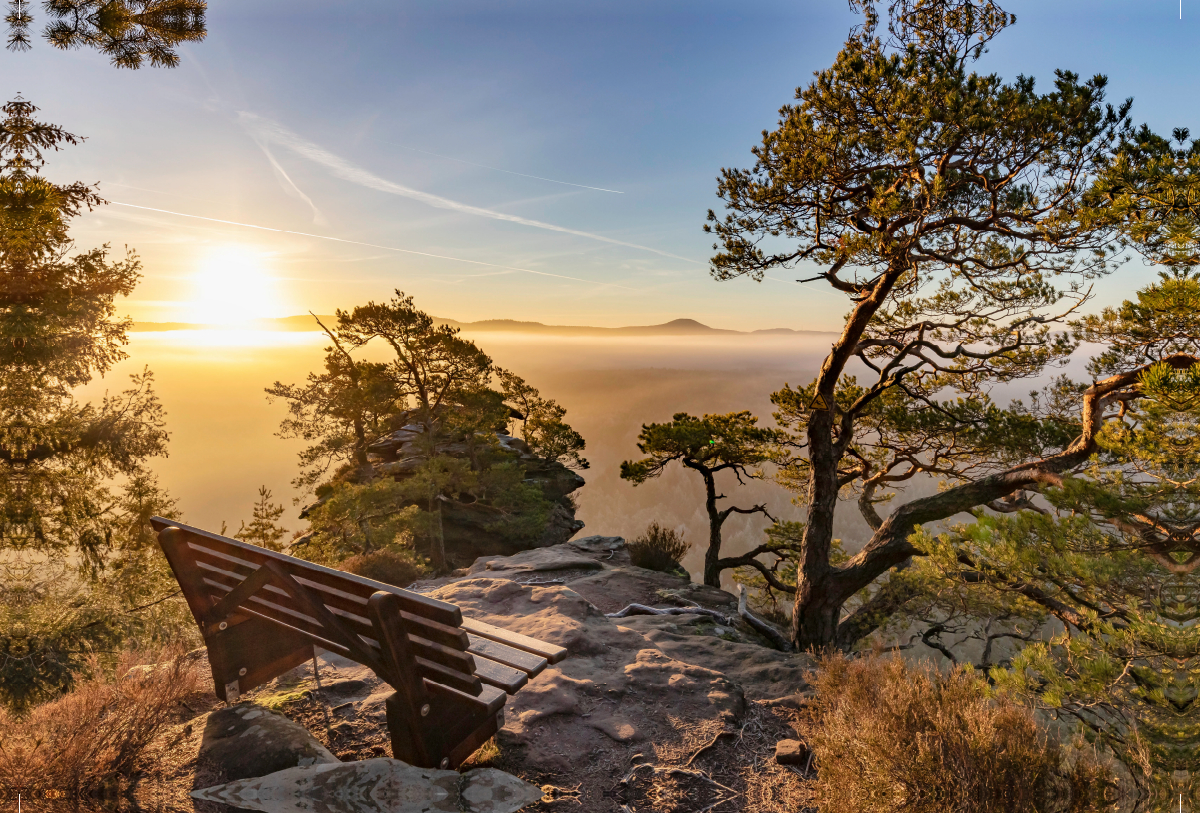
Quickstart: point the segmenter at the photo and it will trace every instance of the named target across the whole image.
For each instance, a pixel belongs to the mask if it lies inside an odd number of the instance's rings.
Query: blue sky
[[[828,290],[779,282],[714,282],[707,274],[710,239],[700,231],[720,167],[750,163],[749,149],[811,74],[829,64],[856,19],[842,2],[591,2],[342,2],[211,0],[207,41],[184,47],[179,69],[117,71],[95,52],[56,52],[40,41],[29,54],[2,53],[8,97],[20,91],[42,109],[41,116],[89,139],[52,160],[48,174],[55,179],[99,181],[105,198],[150,209],[113,205],[78,221],[74,233],[81,248],[103,242],[137,247],[145,262],[145,279],[126,307],[137,319],[198,319],[198,302],[226,296],[246,316],[330,311],[406,289],[429,312],[458,319],[513,318],[563,324],[647,324],[686,316],[726,328],[837,328],[846,301]],[[1006,2],[1019,21],[995,41],[982,66],[1008,77],[1025,72],[1048,86],[1055,68],[1109,75],[1112,100],[1135,96],[1134,117],[1162,130],[1184,125],[1199,133],[1197,59],[1200,1],[1162,2],[1072,2]],[[1131,267],[1100,285],[1097,304],[1115,303],[1148,279],[1147,271]],[[183,218],[151,208],[284,230],[269,231]]]

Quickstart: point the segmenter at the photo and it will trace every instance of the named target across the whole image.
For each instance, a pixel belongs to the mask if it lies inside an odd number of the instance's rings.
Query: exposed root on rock
[[[731,622],[729,617],[717,611],[697,606],[692,607],[655,608],[644,604],[632,603],[618,612],[605,614],[607,618],[622,618],[632,615],[660,615],[699,614],[708,615],[728,626]]]

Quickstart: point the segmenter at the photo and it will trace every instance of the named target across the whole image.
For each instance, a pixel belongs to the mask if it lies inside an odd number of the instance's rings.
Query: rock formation
[[[497,429],[493,435],[499,448],[520,462],[524,470],[524,482],[536,485],[552,506],[541,534],[534,538],[517,541],[508,539],[490,527],[496,518],[495,510],[466,494],[444,497],[442,507],[443,532],[448,558],[465,565],[480,556],[510,554],[523,549],[551,546],[565,542],[583,528],[584,523],[575,518],[575,506],[568,496],[586,483],[581,476],[556,460],[549,460],[535,455],[524,441],[511,435],[505,429]],[[410,476],[427,458],[426,446],[421,441],[424,427],[415,423],[409,423],[373,442],[368,451],[369,467],[348,473],[349,477],[359,483],[381,476],[389,476],[401,480]],[[465,459],[470,457],[471,449],[462,437],[437,441],[434,446],[434,455]],[[303,509],[299,517],[306,518],[315,503]],[[476,442],[477,448],[488,443]]]

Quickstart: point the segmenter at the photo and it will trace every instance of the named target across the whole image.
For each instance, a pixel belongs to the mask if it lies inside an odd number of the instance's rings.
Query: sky
[[[707,209],[718,207],[715,179],[722,167],[751,165],[750,149],[801,85],[830,63],[857,18],[841,0],[678,1],[444,0],[435,3],[404,0],[210,0],[207,40],[183,46],[178,69],[117,70],[94,51],[59,52],[39,40],[28,53],[0,52],[8,98],[19,92],[41,108],[40,116],[88,139],[52,158],[45,174],[55,180],[97,182],[109,205],[76,221],[72,233],[81,249],[104,243],[138,250],[145,279],[122,308],[140,321],[197,321],[235,324],[254,318],[347,308],[403,289],[431,314],[466,321],[494,318],[614,326],[693,318],[720,328],[838,329],[847,307],[842,296],[783,271],[768,281],[715,282],[707,273],[712,239],[701,231]],[[995,40],[981,67],[1005,76],[1032,75],[1048,88],[1056,68],[1108,75],[1111,101],[1135,97],[1134,117],[1162,131],[1185,125],[1200,134],[1199,1],[1168,1],[1004,2],[1019,22]],[[1150,278],[1148,270],[1130,267],[1098,285],[1095,306],[1117,303]]]

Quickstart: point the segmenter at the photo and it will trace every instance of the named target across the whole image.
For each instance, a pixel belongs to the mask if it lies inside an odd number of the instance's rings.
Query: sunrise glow
[[[259,252],[244,246],[231,245],[213,249],[200,256],[191,279],[191,294],[185,310],[185,320],[190,322],[231,327],[244,326],[258,319],[276,317],[282,314],[277,282],[268,274],[266,258]]]

